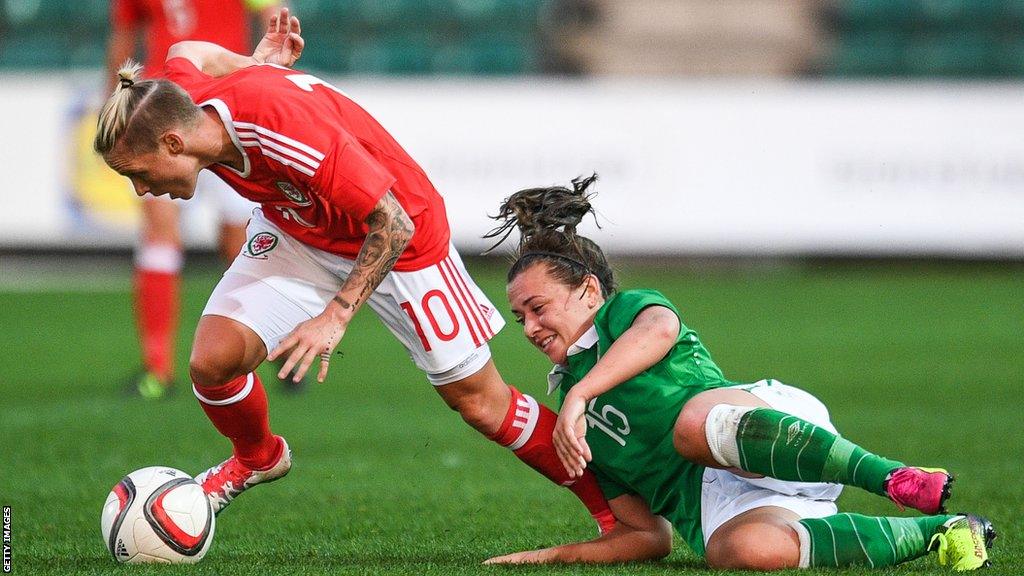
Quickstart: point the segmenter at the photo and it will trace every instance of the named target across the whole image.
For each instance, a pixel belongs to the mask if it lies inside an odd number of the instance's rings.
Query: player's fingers
[[[295,339],[291,334],[283,340],[268,354],[267,359],[271,361],[275,360],[282,354],[293,347],[295,344]]]
[[[278,374],[278,379],[286,379],[289,374],[293,374],[296,367],[301,360],[306,348],[305,346],[300,343],[294,346],[291,352],[281,367]]]
[[[556,454],[571,478],[577,478],[582,475],[582,470],[580,466],[580,456],[569,447],[564,440],[561,443],[561,448],[556,447]]]
[[[563,435],[566,437],[566,442],[568,446],[573,452],[574,454],[579,455],[583,455],[583,449],[578,438],[575,433],[575,430],[571,430],[567,431],[563,431]]]
[[[270,33],[274,33],[277,31],[278,21],[278,15],[275,14],[270,17],[270,20],[268,21],[267,32]]]
[[[300,21],[298,17],[292,16],[290,20],[291,24],[291,31],[295,34],[301,34],[301,26]]]
[[[318,383],[323,383],[326,377],[328,372],[330,359],[331,357],[330,352],[329,352],[319,354],[320,363],[320,367],[317,379]]]
[[[582,456],[585,462],[589,462],[592,461],[592,454],[588,444],[584,438],[580,438],[579,441],[581,445],[582,451]]]
[[[297,383],[302,380],[317,357],[317,353],[313,347],[309,347],[304,353],[298,366],[293,373],[293,381]]]
[[[565,449],[564,444],[558,436],[557,431],[552,438],[556,454],[556,455],[568,474],[572,475],[572,460]]]
[[[279,13],[278,20],[278,24],[276,30],[276,32],[282,33],[287,31],[287,27],[289,22],[289,15],[290,13],[288,7],[282,7]]]
[[[299,36],[293,33],[288,40],[288,44],[286,48],[291,50],[290,60],[293,63],[300,58],[304,47],[304,40]]]

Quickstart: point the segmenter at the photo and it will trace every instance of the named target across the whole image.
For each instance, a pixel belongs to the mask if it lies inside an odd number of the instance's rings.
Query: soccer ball
[[[215,515],[201,487],[190,475],[174,468],[155,466],[140,469],[130,473],[115,486],[108,496],[102,510],[101,523],[102,534],[108,550],[117,561],[125,563],[196,563],[203,557],[211,545],[215,526]]]

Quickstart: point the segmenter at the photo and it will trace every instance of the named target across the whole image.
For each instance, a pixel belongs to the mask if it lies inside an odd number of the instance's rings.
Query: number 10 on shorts
[[[427,319],[435,336],[442,341],[450,341],[458,336],[460,329],[460,324],[452,306],[447,296],[444,292],[435,289],[428,292],[424,295],[420,303],[420,308]],[[408,315],[413,323],[416,332],[426,352],[431,352],[431,347],[419,318],[411,302],[403,302],[399,305]],[[451,327],[446,330],[440,326],[435,311],[443,309]]]

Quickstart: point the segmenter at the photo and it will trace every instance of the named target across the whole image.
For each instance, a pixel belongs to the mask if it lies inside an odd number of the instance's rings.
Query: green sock
[[[805,528],[809,539],[809,567],[842,567],[854,565],[866,565],[873,568],[891,566],[917,558],[926,554],[929,540],[936,529],[952,517],[947,515],[909,518],[895,517],[873,517],[856,514],[843,513],[819,519],[804,519],[797,522]],[[802,536],[801,543],[806,545]]]
[[[905,464],[875,455],[831,432],[793,415],[766,408],[758,408],[745,413],[739,421],[736,438],[741,469],[786,481],[827,482],[856,486],[882,496],[886,495],[884,484],[889,473]]]

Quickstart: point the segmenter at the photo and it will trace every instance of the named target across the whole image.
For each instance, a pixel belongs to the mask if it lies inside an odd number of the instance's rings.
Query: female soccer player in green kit
[[[592,210],[586,190],[596,177],[573,180],[573,187],[524,189],[505,200],[496,219],[503,223],[487,236],[506,238],[517,226],[522,237],[506,285],[511,308],[526,337],[555,364],[548,383],[560,389],[562,405],[553,439],[560,458],[571,475],[579,476],[587,466],[594,471],[619,522],[617,529],[594,540],[493,558],[487,563],[619,562],[663,557],[670,552],[672,525],[711,568],[768,570],[798,567],[891,566],[937,551],[939,562],[960,571],[983,567],[995,533],[989,521],[973,515],[942,514],[952,478],[945,470],[913,467],[875,455],[837,434],[825,406],[809,393],[771,379],[745,385],[727,381],[694,331],[683,325],[675,305],[654,289],[617,292],[615,279],[599,246],[574,231],[581,219]],[[835,501],[844,485],[856,486],[928,514],[921,517],[874,517],[838,512]]]

